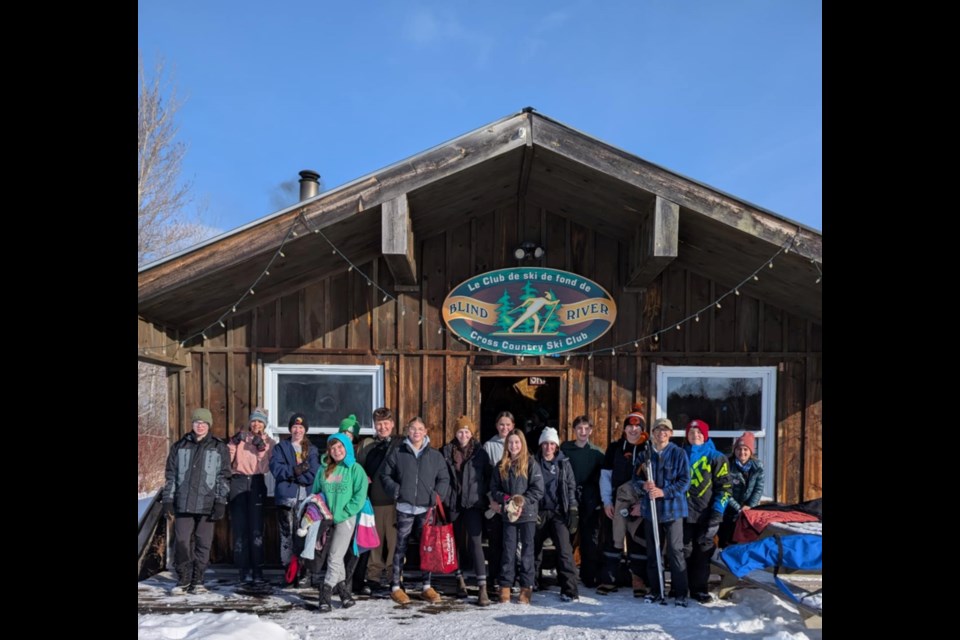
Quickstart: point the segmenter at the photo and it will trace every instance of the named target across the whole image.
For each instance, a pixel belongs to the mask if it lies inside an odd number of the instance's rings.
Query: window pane
[[[292,413],[301,412],[305,414],[312,431],[316,428],[330,428],[336,430],[339,426],[341,420],[350,414],[355,414],[363,427],[372,426],[373,378],[369,375],[319,374],[278,375],[278,423],[285,427]]]
[[[683,432],[688,422],[695,418],[703,420],[709,425],[711,431],[759,431],[762,427],[762,378],[723,378],[670,376],[667,381],[667,415],[677,430]]]

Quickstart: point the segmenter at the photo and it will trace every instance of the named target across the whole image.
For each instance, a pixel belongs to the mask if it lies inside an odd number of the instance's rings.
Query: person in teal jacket
[[[346,573],[344,559],[353,538],[357,517],[367,498],[368,478],[362,466],[356,463],[353,446],[348,437],[339,432],[329,437],[327,444],[327,451],[321,460],[321,465],[313,486],[313,493],[322,493],[333,516],[333,526],[327,559],[327,568],[323,584],[319,589],[319,612],[328,612],[332,609],[331,597],[334,590],[340,597],[342,608],[349,608],[355,604],[345,579]]]

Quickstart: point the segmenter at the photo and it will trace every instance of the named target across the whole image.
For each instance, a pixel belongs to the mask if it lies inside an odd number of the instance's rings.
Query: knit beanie
[[[211,427],[213,426],[212,415],[209,409],[205,408],[198,408],[193,411],[191,422],[195,422],[200,421],[207,423]]]
[[[466,415],[462,415],[457,418],[455,422],[455,426],[454,435],[462,429],[466,429],[470,431],[471,435],[475,435],[474,429],[471,420]]]
[[[705,441],[709,439],[709,428],[708,424],[703,421],[698,419],[694,419],[689,422],[686,428],[686,433],[689,434],[690,429],[697,428],[702,434]]]
[[[298,424],[303,426],[305,433],[309,430],[308,422],[306,416],[301,413],[295,413],[291,415],[288,424],[288,429]]]
[[[560,442],[557,430],[551,427],[545,427],[542,431],[539,440],[538,444],[542,445],[545,442],[552,442],[559,446]]]
[[[339,433],[351,432],[355,440],[359,435],[361,427],[355,415],[351,414],[340,422]]]
[[[733,450],[735,451],[738,446],[742,445],[747,447],[750,451],[751,455],[755,455],[756,450],[755,447],[755,437],[752,432],[747,431],[743,433],[744,434],[735,440]]]
[[[256,420],[262,422],[265,426],[268,424],[268,420],[267,413],[265,409],[260,407],[256,407],[252,412],[248,420],[248,424]]]

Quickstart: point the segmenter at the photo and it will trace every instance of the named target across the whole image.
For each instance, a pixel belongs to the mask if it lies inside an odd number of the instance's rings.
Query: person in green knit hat
[[[351,414],[340,422],[339,433],[347,436],[349,440],[353,443],[356,449],[358,446],[361,427],[360,423],[354,414]]]
[[[321,460],[321,465],[313,486],[313,493],[322,493],[333,516],[333,526],[327,560],[327,568],[323,584],[319,589],[319,612],[324,613],[332,610],[331,597],[335,590],[340,597],[342,608],[349,608],[355,604],[349,588],[344,560],[352,540],[358,515],[367,497],[368,479],[365,470],[356,461],[351,441],[344,433],[331,435],[327,443],[327,451]]]

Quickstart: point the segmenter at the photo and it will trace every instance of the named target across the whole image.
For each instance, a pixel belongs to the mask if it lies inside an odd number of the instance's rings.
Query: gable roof
[[[362,264],[381,255],[383,205],[404,197],[414,238],[422,239],[507,204],[530,201],[615,239],[631,239],[648,218],[657,201],[673,202],[679,210],[679,265],[732,287],[796,236],[800,243],[777,259],[777,267],[751,286],[751,293],[799,316],[822,322],[821,291],[812,259],[822,264],[822,233],[614,147],[533,111],[525,109],[406,159],[138,269],[138,314],[149,320],[190,330],[204,327],[232,305],[259,276],[299,215],[309,228],[320,229],[354,264]],[[321,249],[300,224],[297,237],[290,237],[284,247],[285,258],[271,266],[269,275],[237,311],[241,312],[347,268],[341,257]]]

